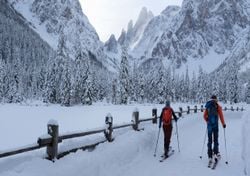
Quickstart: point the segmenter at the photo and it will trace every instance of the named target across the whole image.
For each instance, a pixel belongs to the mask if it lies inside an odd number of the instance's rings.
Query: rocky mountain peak
[[[145,28],[149,22],[154,16],[152,12],[146,9],[148,8],[145,7],[144,6],[140,12],[135,24],[134,24],[132,20],[130,20],[128,24],[127,31],[122,31],[122,32],[118,40],[118,41],[120,45],[124,45],[131,49],[132,48],[135,46],[141,37]]]
[[[109,39],[105,44],[106,45],[104,45],[106,49],[108,52],[112,52],[117,54],[118,52],[118,43],[114,35],[112,34]]]

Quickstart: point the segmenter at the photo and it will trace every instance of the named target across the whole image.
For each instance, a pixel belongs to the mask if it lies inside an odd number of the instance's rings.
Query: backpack
[[[207,108],[208,114],[208,120],[210,123],[211,124],[216,124],[214,123],[218,122],[218,104],[215,102],[213,100]]]
[[[165,108],[163,111],[163,115],[162,120],[163,118],[163,124],[166,125],[170,125],[171,124],[172,116],[172,109],[170,108]]]

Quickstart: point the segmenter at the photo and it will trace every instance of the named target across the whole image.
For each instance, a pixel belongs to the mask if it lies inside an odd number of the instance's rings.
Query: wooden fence
[[[152,117],[147,119],[139,119],[139,111],[135,110],[132,115],[131,123],[120,125],[113,125],[113,117],[109,113],[105,118],[106,128],[99,129],[88,131],[59,135],[59,127],[57,123],[51,121],[47,124],[47,128],[48,134],[44,136],[38,138],[37,143],[24,147],[19,148],[4,152],[0,152],[0,158],[6,157],[22,153],[39,149],[46,147],[46,151],[47,159],[54,161],[72,152],[75,152],[80,149],[83,150],[94,148],[101,143],[107,142],[112,142],[114,139],[112,135],[113,131],[121,128],[132,127],[136,131],[140,131],[139,124],[143,122],[150,121],[154,124],[157,124],[157,119],[159,118],[157,115],[157,109],[152,109]],[[64,140],[91,135],[99,133],[104,133],[105,138],[98,142],[93,144],[75,148],[64,152],[58,153],[58,144]],[[192,110],[189,105],[185,111],[181,106],[178,111],[174,111],[181,118],[184,113],[189,114],[192,112],[197,113],[198,111],[203,112],[204,108],[202,104],[199,110],[196,105]],[[222,110],[227,111],[227,110],[236,111],[242,111],[245,109],[239,107],[235,108],[234,107],[228,108],[226,107]]]

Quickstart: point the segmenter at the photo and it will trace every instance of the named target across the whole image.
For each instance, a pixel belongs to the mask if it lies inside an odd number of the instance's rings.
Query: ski
[[[163,156],[165,155],[161,156],[163,158],[159,160],[159,162],[163,162],[164,161],[168,158],[174,154],[174,150],[172,150],[168,153],[168,157]]]

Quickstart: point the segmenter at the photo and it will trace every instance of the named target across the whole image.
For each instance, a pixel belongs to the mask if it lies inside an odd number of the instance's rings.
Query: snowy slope
[[[235,44],[232,51],[228,57],[225,62],[229,65],[235,60],[240,64],[240,72],[244,72],[250,69],[250,26],[243,31],[242,32],[239,37],[235,43]]]
[[[228,111],[224,113],[227,125],[226,132],[228,151],[228,157],[229,165],[225,164],[226,159],[224,145],[223,131],[220,125],[220,135],[219,139],[222,158],[215,172],[207,168],[206,152],[203,153],[203,161],[199,158],[206,128],[204,121],[202,118],[202,113],[187,115],[178,121],[179,136],[181,153],[177,151],[176,129],[174,127],[171,145],[176,149],[176,154],[163,163],[159,163],[158,159],[163,149],[163,137],[161,132],[158,149],[157,158],[153,157],[158,129],[157,125],[153,125],[151,123],[143,123],[139,125],[146,130],[139,132],[135,132],[131,129],[123,129],[114,132],[115,141],[111,143],[105,143],[98,146],[93,152],[81,151],[69,155],[53,163],[42,158],[46,150],[40,150],[3,159],[0,159],[0,176],[30,176],[55,175],[66,176],[70,175],[79,176],[85,175],[98,176],[118,175],[123,176],[136,176],[140,175],[149,176],[155,175],[159,176],[167,175],[184,176],[182,175],[224,176],[243,176],[243,162],[241,159],[241,153],[240,149],[242,144],[239,140],[241,137],[241,130],[234,130],[241,128],[241,120],[242,112],[232,112]],[[48,115],[64,114],[65,111],[62,112],[63,107],[29,107],[21,106],[6,105],[0,106],[5,115],[14,114],[13,109],[22,117],[20,109],[26,109],[35,110],[28,113],[33,115],[38,110]],[[101,111],[108,111],[114,114],[119,114],[119,116],[128,118],[118,121],[130,121],[131,113],[135,106],[100,106],[91,106],[97,109],[92,117],[96,117],[92,121],[98,122],[99,116]],[[60,127],[64,128],[71,125],[75,126],[80,126],[80,121],[76,122],[71,118],[77,115],[80,117],[84,111],[87,115],[94,112],[90,111],[91,107],[85,108],[79,107],[75,107],[70,109],[70,113],[75,112],[68,122],[60,118],[58,120]],[[147,116],[155,105],[150,106],[137,106],[143,117]],[[34,121],[29,123],[38,126],[38,121],[45,121],[41,126],[45,126],[46,117],[39,115]],[[74,139],[63,145],[74,145],[84,139]],[[16,122],[20,125],[16,129],[26,128],[27,123],[21,124],[10,119],[14,126]],[[84,123],[85,119],[81,118],[82,126],[86,128]],[[31,132],[37,133],[38,127]],[[7,118],[1,116],[1,122],[4,118],[8,122]],[[3,130],[2,125],[0,129],[1,135]],[[29,138],[30,133],[24,137]],[[173,105],[176,108],[180,105]],[[100,138],[101,136],[91,138]],[[102,121],[105,119],[101,117]],[[161,108],[161,106],[156,107]]]
[[[244,114],[242,124],[242,158],[244,161],[244,171],[247,176],[249,176],[250,174],[250,141],[248,135],[250,132],[250,108],[248,108],[248,109]]]
[[[111,35],[108,41],[105,42],[104,46],[104,50],[107,56],[108,58],[109,56],[109,60],[113,62],[113,64],[114,70],[118,70],[121,60],[122,49],[121,46],[116,39],[114,35]]]

